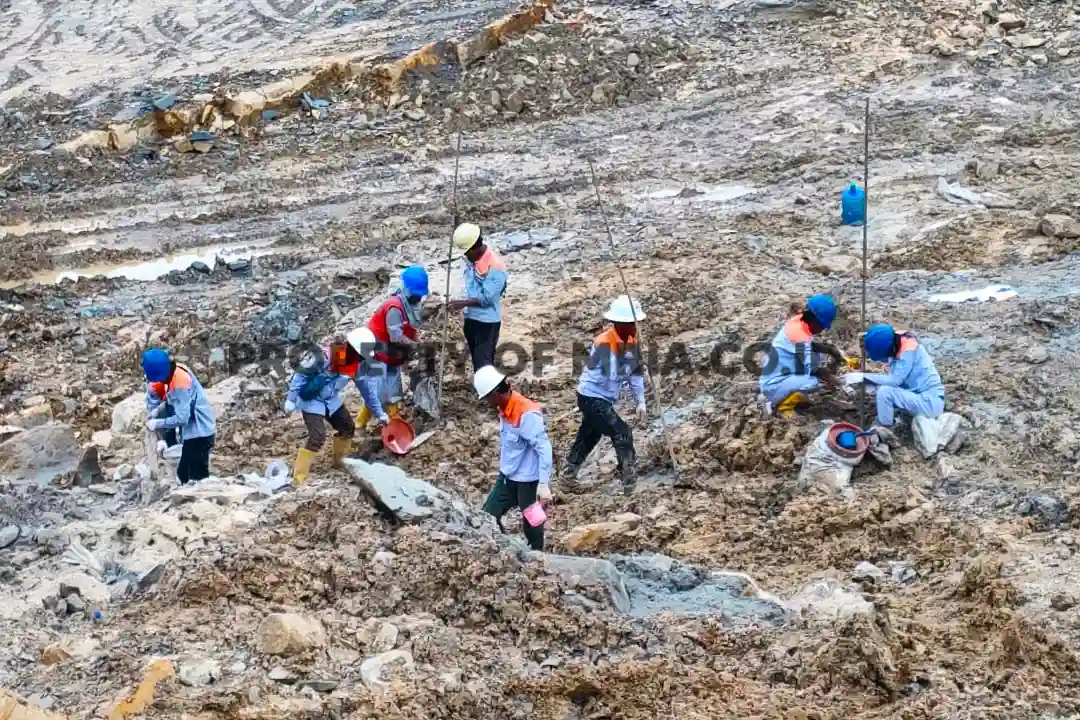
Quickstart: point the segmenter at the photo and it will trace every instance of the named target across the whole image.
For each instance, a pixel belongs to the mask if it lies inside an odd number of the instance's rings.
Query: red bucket
[[[382,441],[385,448],[398,455],[403,455],[408,452],[415,438],[415,431],[409,423],[399,418],[395,418],[382,428]]]

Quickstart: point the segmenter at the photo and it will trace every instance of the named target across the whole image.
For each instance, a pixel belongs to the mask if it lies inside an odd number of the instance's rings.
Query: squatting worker
[[[373,416],[383,425],[399,415],[403,395],[401,368],[412,356],[419,339],[423,323],[422,302],[429,293],[429,276],[422,266],[409,266],[402,272],[401,281],[402,287],[396,291],[374,312],[367,325],[376,340],[368,370],[381,378],[377,388],[357,382],[365,404],[356,417],[356,424],[364,428]],[[375,390],[379,399],[378,404],[374,405],[375,395],[364,394],[365,388]],[[350,342],[357,352],[362,351]],[[361,343],[366,341],[355,335]]]
[[[373,415],[378,425],[387,425],[391,419],[389,412],[398,413],[398,405],[402,392],[400,373],[373,357],[377,341],[373,332],[367,327],[361,327],[350,332],[346,337],[351,351],[357,354],[359,361],[355,375],[355,384],[361,395],[364,407],[357,416],[357,425],[362,428]]]
[[[216,426],[215,415],[203,387],[190,369],[172,360],[166,351],[159,349],[149,349],[143,354],[142,365],[148,385],[147,395],[159,400],[148,414],[147,428],[152,432],[167,433],[174,430],[182,449],[177,471],[178,480],[183,484],[204,480],[210,476],[210,456],[215,440]],[[163,412],[167,408],[172,412],[167,415]]]
[[[489,365],[494,365],[502,319],[502,299],[506,292],[508,276],[504,263],[497,253],[486,245],[479,226],[471,223],[463,223],[456,229],[453,238],[454,246],[465,253],[466,266],[464,272],[467,299],[450,301],[448,305],[450,310],[464,309],[464,334],[469,347],[474,370]]]
[[[350,447],[356,426],[343,401],[342,391],[355,376],[357,369],[355,359],[351,364],[345,343],[334,341],[328,349],[314,349],[303,354],[290,382],[284,406],[285,414],[291,414],[297,410],[301,411],[307,435],[306,443],[299,449],[294,463],[293,484],[298,485],[306,482],[314,456],[322,448],[326,438],[325,424],[329,424],[335,432],[333,440],[333,464],[340,466]]]
[[[767,402],[769,414],[776,414],[785,419],[793,418],[797,407],[810,401],[807,395],[821,388],[823,380],[833,385],[835,377],[825,365],[824,357],[831,357],[849,368],[857,368],[857,361],[846,357],[832,345],[813,339],[830,329],[837,315],[837,308],[833,299],[826,295],[814,295],[808,299],[803,307],[795,310],[772,340],[762,373],[759,378],[759,387]]]
[[[868,357],[874,362],[888,362],[888,373],[849,373],[842,379],[849,385],[865,382],[876,387],[877,428],[882,436],[887,438],[894,424],[897,409],[913,416],[938,417],[944,412],[944,386],[933,359],[914,334],[897,332],[889,324],[877,324],[867,329],[863,342]]]
[[[496,518],[499,528],[503,529],[501,520],[505,513],[515,506],[524,512],[537,501],[546,504],[552,501],[550,486],[553,463],[552,448],[546,429],[541,407],[519,393],[512,390],[505,376],[492,366],[485,366],[477,370],[474,376],[474,387],[479,397],[498,410],[500,418],[500,448],[499,475],[483,506],[483,510]],[[524,536],[533,550],[544,550],[544,522],[535,527],[523,516],[522,523]]]
[[[577,389],[577,403],[583,419],[567,457],[562,476],[566,487],[573,492],[579,488],[574,478],[589,454],[603,435],[611,438],[617,456],[617,470],[625,494],[631,493],[636,483],[634,442],[631,428],[617,413],[614,406],[619,400],[623,387],[629,387],[636,403],[636,419],[643,423],[647,415],[643,369],[636,348],[637,327],[635,321],[646,317],[638,301],[622,294],[612,302],[603,318],[613,325],[595,338],[587,364],[583,370]]]

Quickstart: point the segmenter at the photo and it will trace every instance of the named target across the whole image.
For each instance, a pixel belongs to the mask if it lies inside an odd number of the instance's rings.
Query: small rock
[[[59,587],[58,594],[60,598],[66,599],[71,596],[77,596],[82,594],[79,586],[61,583]]]
[[[500,109],[502,104],[502,99],[500,93],[496,90],[492,90],[490,94],[490,102],[491,106],[497,109]]]
[[[72,655],[63,647],[59,644],[51,644],[42,651],[42,663],[48,666],[52,666],[71,659]]]
[[[1069,56],[1071,52],[1071,48],[1056,48],[1056,55],[1060,58],[1065,58]]]
[[[86,611],[87,607],[85,600],[79,595],[71,595],[65,598],[65,601],[67,605],[69,614],[84,612]]]
[[[6,548],[14,544],[20,536],[20,530],[18,526],[11,525],[0,529],[0,549]]]
[[[282,666],[277,666],[269,671],[268,676],[270,680],[284,684],[293,684],[298,680],[298,676],[290,670]]]
[[[414,666],[412,654],[404,650],[393,650],[388,652],[369,658],[362,663],[360,670],[361,678],[364,684],[371,689],[385,689],[390,687],[393,673],[397,670],[411,671]]]
[[[1051,599],[1051,607],[1056,610],[1061,611],[1066,611],[1076,606],[1077,604],[1077,600],[1073,595],[1066,593],[1057,593]]]
[[[627,57],[626,62],[628,67],[632,69],[637,67],[640,63],[640,57],[635,53],[630,53]]]
[[[1042,53],[1033,53],[1030,57],[1031,62],[1036,65],[1040,66],[1044,66],[1048,64],[1048,58],[1046,54]]]
[[[976,39],[982,37],[983,31],[979,26],[971,23],[963,25],[956,33],[956,36],[968,40]]]
[[[52,147],[54,143],[52,139],[45,137],[39,137],[36,141],[36,147],[40,150],[46,150]]]
[[[1024,357],[1025,361],[1032,364],[1041,364],[1047,361],[1049,357],[1049,353],[1045,346],[1038,345],[1040,346],[1034,346],[1028,349]]]
[[[998,26],[1007,31],[1019,29],[1026,26],[1026,21],[1017,14],[1009,12],[999,14],[997,22]]]
[[[864,580],[868,580],[872,582],[881,582],[885,580],[886,576],[885,572],[872,563],[864,561],[859,563],[855,568],[852,574],[852,579],[856,581]]]
[[[333,691],[338,687],[340,683],[334,680],[322,679],[308,679],[303,682],[301,686],[323,693],[328,693]]]
[[[116,482],[130,478],[134,475],[134,468],[131,464],[123,463],[116,468],[113,474],[113,481]]]
[[[398,627],[390,623],[384,623],[379,629],[372,643],[371,648],[374,652],[379,653],[387,652],[391,650],[396,646],[399,633]]]
[[[98,484],[92,485],[87,488],[89,492],[101,496],[115,496],[119,490],[115,484],[110,483],[108,484]]]
[[[594,550],[602,544],[615,538],[631,532],[636,529],[641,520],[640,516],[630,513],[614,517],[611,521],[591,524],[577,527],[573,529],[564,537],[563,542],[567,549],[574,553]]]
[[[76,486],[85,487],[102,483],[104,478],[100,465],[98,447],[95,445],[90,445],[84,449],[76,470],[75,477]]]
[[[1040,233],[1047,237],[1064,238],[1073,238],[1080,237],[1080,224],[1070,216],[1059,214],[1048,214],[1042,218],[1039,224],[1039,229]]]
[[[598,84],[593,87],[591,94],[591,101],[595,104],[606,104],[608,96],[604,86]]]
[[[101,431],[97,431],[92,434],[91,442],[98,447],[107,449],[111,446],[113,438],[111,430],[103,430]]]
[[[321,623],[316,619],[288,613],[276,613],[266,617],[258,628],[258,652],[271,655],[287,655],[301,652],[311,648],[325,647],[328,641],[326,633]]]
[[[183,664],[180,669],[178,674],[178,678],[181,683],[187,686],[194,687],[199,687],[209,685],[220,676],[220,667],[217,662],[210,660],[204,660],[188,664],[188,663]]]
[[[525,104],[525,97],[523,92],[517,89],[506,98],[506,109],[515,114],[519,114],[524,110]]]
[[[421,109],[408,109],[403,114],[405,118],[416,122],[424,120],[427,116],[427,113]]]

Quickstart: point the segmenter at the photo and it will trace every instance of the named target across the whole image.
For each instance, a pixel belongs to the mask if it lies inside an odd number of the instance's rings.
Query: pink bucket
[[[546,521],[547,516],[542,504],[539,502],[535,502],[523,511],[523,516],[528,523],[534,527],[538,527]]]

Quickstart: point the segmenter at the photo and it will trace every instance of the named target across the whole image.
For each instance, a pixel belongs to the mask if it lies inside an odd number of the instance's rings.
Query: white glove
[[[637,406],[635,413],[636,415],[636,419],[643,424],[646,420],[647,422],[648,414],[646,405],[642,404]]]
[[[166,404],[162,403],[158,405],[150,412],[149,411],[148,418],[157,418],[164,409]]]
[[[292,414],[296,409],[296,404],[290,400],[286,400],[284,407],[284,412],[287,414]]]
[[[164,424],[164,420],[156,418],[150,418],[147,422],[147,429],[152,432],[156,431],[162,428]]]
[[[550,503],[554,499],[549,484],[539,484],[537,491],[537,500],[543,503]]]
[[[850,386],[864,382],[865,376],[863,372],[851,372],[843,375],[841,379],[845,386]]]
[[[380,425],[385,425],[389,424],[390,420],[389,416],[384,413],[377,416],[377,420]]]

